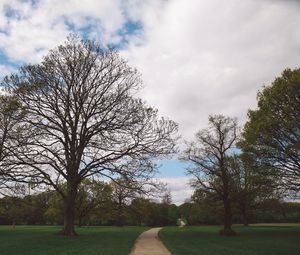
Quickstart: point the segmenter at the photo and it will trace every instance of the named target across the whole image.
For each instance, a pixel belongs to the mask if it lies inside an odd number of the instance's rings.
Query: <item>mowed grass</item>
[[[274,225],[268,224],[261,224],[247,227],[241,226],[234,226],[234,230],[239,234],[234,237],[224,237],[219,235],[220,226],[203,226],[179,228],[177,227],[167,227],[162,229],[159,234],[161,239],[172,253],[175,255],[254,255],[264,255],[268,254],[277,255],[300,255],[300,224],[278,224]]]
[[[135,240],[141,232],[147,230],[147,228],[139,227],[86,227],[75,229],[80,236],[70,237],[60,236],[56,234],[62,228],[57,226],[18,226],[13,230],[11,226],[0,226],[0,254],[3,255],[71,255],[126,255],[130,252]]]

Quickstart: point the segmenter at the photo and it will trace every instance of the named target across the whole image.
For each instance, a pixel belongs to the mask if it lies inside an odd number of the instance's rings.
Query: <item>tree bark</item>
[[[233,231],[231,227],[232,225],[232,217],[231,204],[229,199],[225,197],[223,200],[224,206],[224,224],[223,228],[220,232],[221,235],[228,236],[234,236],[236,235],[235,231]]]
[[[73,183],[75,182],[69,182],[68,180],[67,185],[67,195],[64,199],[64,225],[61,234],[67,236],[76,236],[77,234],[75,231],[75,204],[77,192],[77,185]]]

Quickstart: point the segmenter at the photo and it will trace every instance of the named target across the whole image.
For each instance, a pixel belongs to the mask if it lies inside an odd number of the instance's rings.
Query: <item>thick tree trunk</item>
[[[77,186],[73,184],[75,183],[69,183],[68,181],[67,194],[67,195],[65,199],[64,200],[64,225],[63,229],[61,233],[63,235],[70,236],[74,236],[78,234],[75,231],[75,203],[77,192]]]
[[[224,224],[223,228],[220,232],[221,235],[228,236],[233,236],[237,234],[232,230],[231,225],[232,227],[232,216],[230,200],[228,198],[224,198],[223,200],[224,206]]]

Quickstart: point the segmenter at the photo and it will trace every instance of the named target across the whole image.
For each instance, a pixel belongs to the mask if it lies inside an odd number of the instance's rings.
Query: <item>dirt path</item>
[[[138,237],[132,250],[129,255],[171,255],[171,254],[164,245],[159,239],[158,237],[158,233],[161,228],[153,228],[149,230],[144,232]]]

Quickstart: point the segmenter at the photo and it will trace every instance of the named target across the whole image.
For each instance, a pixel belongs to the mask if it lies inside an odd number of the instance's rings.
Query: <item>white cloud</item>
[[[172,199],[172,203],[179,205],[185,202],[185,200],[190,198],[194,190],[190,187],[189,183],[190,177],[164,177],[157,179],[160,181],[167,184],[167,189],[170,191]]]
[[[185,138],[190,138],[200,128],[206,126],[208,115],[212,113],[220,113],[232,116],[237,116],[242,123],[245,119],[247,110],[256,106],[256,93],[264,84],[268,84],[287,67],[293,68],[299,66],[300,48],[299,42],[300,38],[300,6],[297,2],[283,1],[239,1],[235,0],[223,1],[214,0],[206,1],[193,1],[190,5],[186,1],[174,0],[166,1],[164,5],[158,7],[154,4],[141,10],[140,16],[144,25],[144,34],[131,41],[128,49],[123,52],[129,59],[131,64],[137,67],[141,71],[146,85],[141,94],[149,103],[158,107],[163,114],[169,116],[180,124],[180,129]]]
[[[76,0],[68,0],[64,1],[58,0],[41,0],[35,6],[29,1],[22,1],[15,0],[11,1],[3,1],[0,5],[0,47],[12,61],[29,62],[37,62],[50,49],[63,42],[70,32],[79,32],[89,27],[90,34],[83,34],[86,36],[95,38],[99,40],[104,44],[111,43],[118,43],[121,39],[117,32],[123,27],[126,20],[119,1],[101,0],[103,1],[91,0],[86,1]]]
[[[147,0],[143,1],[135,0],[105,0],[101,1],[93,0],[84,1],[76,0],[42,0],[33,6],[30,1],[2,0],[0,6],[0,48],[11,61],[36,62],[50,49],[62,42],[71,30],[79,32],[89,27],[88,37],[95,38],[105,44],[120,42],[121,38],[118,32],[129,19],[139,22],[143,25],[143,29],[133,36],[129,37],[129,46],[121,52],[143,75],[145,86],[140,95],[159,109],[162,114],[170,117],[180,124],[180,131],[185,138],[190,138],[199,128],[206,126],[208,114],[219,113],[238,117],[242,123],[245,120],[247,109],[255,107],[257,90],[263,85],[268,84],[285,68],[299,66],[300,47],[299,43],[300,39],[300,5],[298,1],[238,0],[219,1],[215,0],[195,0],[188,4],[184,1]],[[11,13],[10,17],[4,15],[9,9]]]

